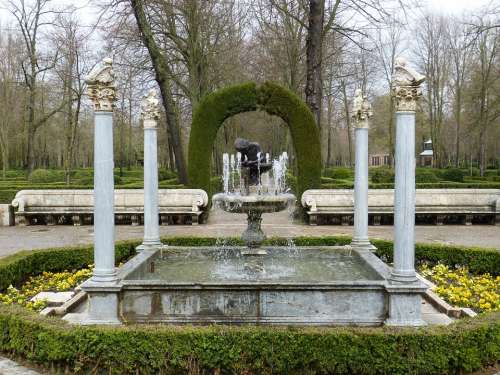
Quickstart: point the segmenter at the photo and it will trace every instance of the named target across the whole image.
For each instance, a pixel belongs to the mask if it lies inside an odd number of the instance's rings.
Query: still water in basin
[[[268,254],[255,256],[243,255],[244,248],[222,248],[170,249],[165,251],[146,265],[146,263],[126,278],[136,280],[159,280],[171,283],[212,282],[303,282],[307,283],[340,281],[379,280],[380,278],[365,262],[356,252],[345,248],[310,248],[282,247],[284,248],[266,248]]]

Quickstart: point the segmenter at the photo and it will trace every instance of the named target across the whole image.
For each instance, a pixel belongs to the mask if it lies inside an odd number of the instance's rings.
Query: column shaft
[[[414,264],[415,259],[414,254],[415,197],[415,112],[407,111],[398,111],[396,114],[396,138],[395,161],[395,193],[394,202],[394,266],[392,278],[399,281],[412,281],[416,279]]]
[[[111,111],[95,111],[95,118],[94,147],[94,260],[95,266],[93,276],[93,281],[116,281],[114,238],[114,183],[113,138],[113,116]]]
[[[368,237],[368,127],[363,128],[357,127],[355,130],[355,175],[354,198],[354,232],[352,244],[354,246],[365,247],[371,247]]]
[[[158,197],[158,174],[157,151],[157,130],[155,126],[145,126],[144,131],[144,238],[143,245],[161,245],[159,233],[159,220]],[[154,120],[144,120],[148,121],[157,122]]]

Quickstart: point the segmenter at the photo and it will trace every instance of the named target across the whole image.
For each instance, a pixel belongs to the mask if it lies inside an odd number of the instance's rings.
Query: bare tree
[[[172,93],[172,76],[170,68],[167,63],[167,60],[155,39],[145,11],[145,5],[143,0],[130,0],[136,21],[144,43],[150,55],[155,72],[155,77],[160,89],[162,96],[162,100],[166,113],[166,120],[169,127],[173,150],[174,148],[176,167],[180,183],[186,184],[188,180],[186,162],[182,145],[181,138],[180,128],[176,112],[174,99]]]
[[[402,24],[392,17],[390,17],[386,23],[386,27],[382,27],[377,30],[375,46],[383,72],[383,77],[388,91],[390,89],[392,76],[394,68],[394,62],[396,58],[402,51]],[[392,115],[394,112],[394,100],[392,96],[390,96],[388,110],[389,115],[388,120],[388,144],[389,154],[393,162],[394,159],[394,116]]]
[[[471,35],[465,23],[453,17],[449,22],[446,35],[447,39],[446,44],[450,54],[450,61],[451,65],[450,74],[451,93],[453,94],[453,112],[456,129],[455,137],[454,158],[455,167],[459,167],[460,157],[460,138],[463,118],[462,114],[464,98],[463,93],[469,71],[470,60],[472,49],[472,40]]]
[[[63,125],[64,129],[64,145],[63,166],[65,173],[65,178],[66,184],[70,185],[70,179],[75,160],[75,151],[77,142],[79,122],[84,92],[84,76],[89,71],[88,56],[88,52],[86,49],[85,40],[88,36],[83,33],[83,32],[74,14],[60,14],[57,18],[55,25],[57,29],[52,40],[59,46],[60,58],[56,69],[59,77],[63,85],[63,94],[65,106],[62,110],[64,117]]]
[[[437,16],[429,14],[425,14],[421,19],[416,30],[417,44],[416,54],[420,60],[420,64],[426,76],[427,89],[426,92],[426,101],[427,113],[433,145],[435,164],[440,167],[444,166],[445,162],[445,150],[444,143],[442,139],[442,130],[445,119],[445,112],[447,83],[449,72],[449,54],[446,42],[446,36],[447,24],[446,19],[442,16]]]
[[[500,88],[500,59],[499,55],[500,39],[500,28],[489,28],[487,20],[477,36],[475,46],[475,62],[473,65],[470,93],[472,118],[476,125],[478,132],[480,175],[484,176],[487,162],[486,153],[487,134],[491,126],[500,116],[500,96],[499,92]]]
[[[55,11],[48,7],[49,0],[35,0],[29,3],[23,1],[7,0],[7,8],[13,16],[22,35],[26,57],[21,66],[23,71],[24,81],[29,93],[27,107],[28,113],[26,121],[27,143],[27,155],[26,162],[29,175],[34,167],[35,158],[34,151],[34,143],[37,130],[66,105],[63,101],[45,114],[38,105],[39,96],[38,87],[40,77],[50,70],[54,68],[57,60],[57,53],[53,56],[43,56],[38,50],[38,43],[40,36],[40,29],[53,23],[50,18],[54,15]]]

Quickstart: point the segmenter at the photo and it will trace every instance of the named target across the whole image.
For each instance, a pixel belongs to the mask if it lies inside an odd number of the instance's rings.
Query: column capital
[[[151,89],[142,101],[141,106],[141,115],[144,121],[144,128],[156,128],[156,121],[159,117],[159,100],[157,96],[157,93],[155,89]]]
[[[112,58],[104,58],[101,63],[93,69],[86,79],[87,87],[87,94],[92,102],[95,111],[103,111],[112,112],[116,98],[116,90],[114,84],[114,73],[112,67]]]
[[[391,95],[395,100],[396,111],[406,111],[415,112],[417,107],[417,101],[422,95],[422,91],[420,85],[425,81],[425,76],[417,72],[408,66],[406,59],[402,57],[397,57],[394,63],[394,70],[391,83]]]
[[[353,100],[352,117],[354,119],[356,128],[369,128],[369,120],[373,114],[371,105],[367,98],[367,96],[362,94],[362,89],[356,89],[355,96]]]

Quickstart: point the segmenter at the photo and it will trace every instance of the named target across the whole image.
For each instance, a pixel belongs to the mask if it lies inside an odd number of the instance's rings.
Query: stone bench
[[[16,209],[15,220],[17,225],[44,224],[51,225],[72,223],[73,225],[92,224],[93,217],[94,201],[93,190],[21,190],[16,195],[11,205]],[[205,191],[198,189],[160,189],[158,194],[160,222],[164,225],[178,223],[198,224],[201,215],[208,204],[208,197]],[[138,225],[143,221],[144,205],[143,189],[116,189],[114,206],[115,212],[115,223],[120,224],[127,224]]]
[[[472,224],[473,219],[480,219],[487,222],[500,224],[500,189],[416,189],[416,213],[417,219],[431,219],[436,225],[441,225],[446,221],[459,218],[459,222],[468,225]],[[310,225],[316,225],[320,217],[332,217],[343,225],[352,225],[354,209],[354,199],[353,190],[345,189],[334,190],[330,189],[306,190],[302,196],[301,202],[309,217]],[[368,195],[368,207],[370,222],[374,225],[381,225],[382,219],[394,217],[394,189],[370,189]]]

